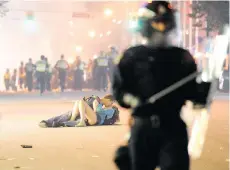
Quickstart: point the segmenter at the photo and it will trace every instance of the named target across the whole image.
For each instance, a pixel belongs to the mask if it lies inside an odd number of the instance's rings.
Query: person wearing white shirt
[[[36,66],[37,79],[39,83],[40,87],[40,94],[42,95],[44,93],[45,89],[45,74],[47,66],[47,64],[45,60],[45,56],[43,55],[42,55],[40,60],[36,62],[35,66]]]
[[[68,62],[64,59],[64,55],[61,55],[61,59],[57,61],[57,62],[55,66],[55,67],[58,71],[59,72],[59,76],[61,91],[64,92],[66,79],[67,71],[69,67],[69,66]]]

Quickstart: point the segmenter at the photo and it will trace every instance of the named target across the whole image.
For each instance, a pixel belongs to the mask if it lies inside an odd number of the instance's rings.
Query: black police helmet
[[[174,10],[169,2],[165,1],[152,1],[152,2],[143,7],[139,10],[138,23],[139,27],[140,27],[138,31],[142,34],[143,37],[150,38],[154,32],[160,32],[164,34],[165,34],[174,29],[176,26],[175,10]]]

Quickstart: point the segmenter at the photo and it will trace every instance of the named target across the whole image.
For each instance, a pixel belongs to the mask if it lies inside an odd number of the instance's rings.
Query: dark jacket
[[[137,46],[127,49],[123,54],[123,56],[118,64],[115,68],[114,75],[114,80],[112,85],[113,89],[113,95],[121,106],[127,108],[131,108],[123,100],[124,95],[128,93],[139,98],[143,104],[148,98],[182,79],[195,72],[197,72],[197,67],[194,59],[188,51],[184,49],[175,47],[153,49],[143,46]],[[186,100],[190,100],[195,103],[203,105],[206,104],[210,85],[210,83],[206,83],[198,84],[195,79],[169,94],[158,100],[153,104],[144,104],[134,110],[133,115],[140,116],[150,116],[153,114],[159,114],[163,117],[167,117],[167,119],[179,117],[181,108],[184,104]]]

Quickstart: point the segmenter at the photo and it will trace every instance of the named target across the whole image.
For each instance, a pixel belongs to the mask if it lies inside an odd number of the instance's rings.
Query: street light
[[[26,31],[32,33],[32,32],[36,32],[38,30],[38,26],[36,21],[32,20],[26,20],[24,24],[24,27]]]
[[[113,13],[114,12],[110,9],[108,8],[104,10],[105,17],[106,16],[111,16]]]

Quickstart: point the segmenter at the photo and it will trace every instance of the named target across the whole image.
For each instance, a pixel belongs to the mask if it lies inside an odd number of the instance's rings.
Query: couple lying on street
[[[76,101],[72,110],[66,113],[59,116],[54,117],[47,120],[44,120],[39,123],[39,126],[44,128],[53,127],[83,127],[87,126],[104,125],[112,125],[119,121],[119,111],[117,107],[113,106],[114,100],[112,96],[113,95],[107,95],[102,98],[96,97],[98,96],[84,97],[83,99]]]

